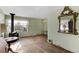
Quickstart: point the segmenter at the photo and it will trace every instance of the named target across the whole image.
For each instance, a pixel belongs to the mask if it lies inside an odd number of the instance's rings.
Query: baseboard
[[[69,53],[74,53],[64,48],[57,45],[53,44],[53,46],[57,47],[57,48],[68,52]]]
[[[22,38],[32,37],[41,36],[45,36],[47,35],[37,34],[39,35],[35,35],[25,36],[19,37]]]

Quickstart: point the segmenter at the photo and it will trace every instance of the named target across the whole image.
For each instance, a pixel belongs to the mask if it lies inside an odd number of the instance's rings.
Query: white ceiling
[[[13,12],[14,13],[18,16],[31,17],[42,18],[46,18],[47,17],[49,13],[53,12],[57,9],[61,7],[57,6],[59,7],[55,6],[0,6],[0,10],[1,8],[5,14],[9,15],[9,13]]]

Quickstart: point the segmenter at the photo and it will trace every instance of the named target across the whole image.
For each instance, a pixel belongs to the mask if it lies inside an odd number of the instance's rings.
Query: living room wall
[[[79,45],[78,47],[79,43],[79,35],[75,35],[69,34],[58,33],[58,27],[59,25],[58,16],[62,11],[64,7],[65,6],[55,6],[51,8],[55,8],[54,9],[48,16],[48,40],[51,40],[53,43],[54,44],[66,49],[67,50],[71,51],[72,52],[79,52]],[[77,6],[78,7],[72,6],[70,6],[71,9],[75,11],[79,12],[79,7]],[[78,15],[77,22],[77,28],[79,34],[79,17]]]
[[[5,30],[3,25],[2,27],[2,24],[5,24],[4,18],[4,14],[2,10],[0,8],[0,37],[4,37]],[[3,31],[4,29],[4,33]]]
[[[29,21],[29,24],[28,31],[18,31],[20,35],[20,37],[29,36],[40,35],[42,33],[43,29],[43,24],[42,19],[34,18],[28,18],[19,16],[15,16],[15,20],[23,20],[27,21],[25,20]],[[7,20],[11,19],[9,15],[8,17],[7,14],[5,18],[6,22],[6,26],[7,24]],[[8,35],[8,32],[5,33]]]

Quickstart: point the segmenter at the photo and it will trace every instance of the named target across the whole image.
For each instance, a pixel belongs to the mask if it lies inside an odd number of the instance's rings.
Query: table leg
[[[18,52],[14,52],[10,47],[10,43],[8,43],[8,52],[11,51],[12,53],[16,53]]]

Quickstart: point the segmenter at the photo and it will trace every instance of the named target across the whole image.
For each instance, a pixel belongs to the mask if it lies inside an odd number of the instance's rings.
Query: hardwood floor
[[[35,37],[30,37],[20,38],[20,40],[16,42],[11,44],[11,48],[14,49],[12,50],[20,53],[69,53],[69,51],[67,51],[61,48],[54,45],[48,43],[47,41],[47,37],[45,36],[33,36]]]

